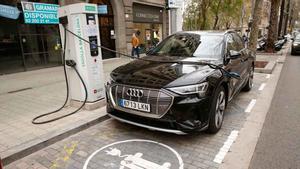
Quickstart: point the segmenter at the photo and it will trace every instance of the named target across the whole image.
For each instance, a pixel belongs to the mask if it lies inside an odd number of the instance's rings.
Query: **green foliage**
[[[235,28],[241,26],[241,20],[243,5],[243,0],[192,0],[188,5],[184,14],[184,30],[193,30],[218,29]],[[246,0],[247,2],[252,0]]]

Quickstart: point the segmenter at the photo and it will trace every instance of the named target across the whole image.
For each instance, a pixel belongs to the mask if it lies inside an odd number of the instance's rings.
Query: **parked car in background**
[[[300,53],[300,34],[298,34],[294,39],[292,43],[292,47],[291,52],[292,55],[295,55]]]
[[[254,64],[255,58],[254,53],[244,46],[242,38],[234,31],[219,32],[213,31],[196,31],[192,32],[182,32],[176,33],[168,37],[147,53],[146,57],[141,58],[119,67],[112,71],[111,76],[111,81],[106,85],[107,111],[109,116],[123,122],[150,129],[179,134],[206,130],[211,133],[217,133],[221,127],[223,122],[225,109],[227,105],[242,89],[248,91],[252,89],[254,70]]]
[[[293,41],[300,32],[300,29],[295,29],[292,33],[292,39]]]

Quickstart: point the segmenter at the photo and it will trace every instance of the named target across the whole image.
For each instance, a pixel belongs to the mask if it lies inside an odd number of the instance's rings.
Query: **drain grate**
[[[23,91],[33,89],[30,87],[26,88],[25,88],[12,91],[6,92],[9,93],[15,93]]]

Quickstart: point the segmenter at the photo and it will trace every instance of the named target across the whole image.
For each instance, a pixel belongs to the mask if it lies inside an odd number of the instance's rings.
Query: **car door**
[[[236,50],[241,54],[240,58],[241,58],[240,62],[241,61],[240,65],[241,67],[241,74],[240,72],[241,80],[241,85],[243,85],[247,79],[248,78],[249,70],[250,66],[249,57],[247,50],[244,45],[242,38],[236,33],[234,33],[232,34],[236,45]],[[241,87],[243,86],[238,86]]]
[[[232,93],[231,91],[230,98],[231,98],[239,91],[241,84],[242,86],[243,79],[242,75],[244,70],[243,59],[242,55],[237,57],[233,59],[228,59],[230,55],[230,51],[239,51],[239,46],[237,42],[235,40],[233,34],[229,33],[231,34],[227,34],[226,39],[226,48],[227,66],[226,66],[228,71],[238,73],[241,77],[240,79],[232,78],[231,78],[229,83]]]

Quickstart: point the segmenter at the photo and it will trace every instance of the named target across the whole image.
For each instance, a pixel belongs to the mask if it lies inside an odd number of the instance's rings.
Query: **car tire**
[[[250,91],[252,89],[253,85],[254,70],[254,67],[251,67],[251,70],[250,70],[248,79],[245,85],[242,90],[248,92],[246,91]]]
[[[226,106],[226,95],[225,90],[223,86],[220,86],[216,91],[212,103],[211,111],[210,115],[209,124],[207,131],[209,133],[214,134],[218,132],[222,126],[222,125],[224,118],[224,114]]]

